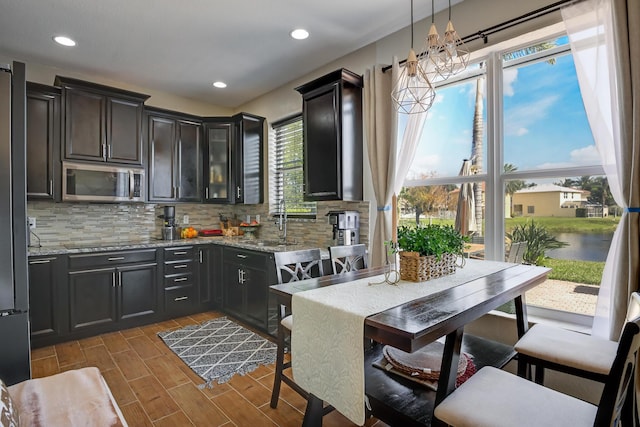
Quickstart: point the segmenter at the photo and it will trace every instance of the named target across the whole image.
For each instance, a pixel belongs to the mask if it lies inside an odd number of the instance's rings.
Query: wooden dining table
[[[519,337],[525,333],[528,327],[525,299],[525,292],[546,280],[550,269],[531,265],[502,263],[505,267],[490,274],[480,274],[462,284],[442,290],[366,317],[364,324],[364,336],[374,344],[362,349],[365,353],[365,392],[370,408],[367,413],[374,416],[391,425],[424,426],[437,425],[439,420],[433,420],[433,408],[454,390],[458,363],[461,352],[471,353],[477,370],[486,365],[503,367],[515,354],[512,347],[468,334],[464,334],[464,326],[513,299],[515,303],[517,332]],[[436,392],[415,382],[386,372],[373,366],[381,357],[383,345],[388,345],[412,353],[444,336],[445,340],[440,374]],[[280,305],[291,307],[293,294],[341,284],[346,284],[365,278],[379,277],[387,267],[378,267],[364,270],[271,286],[270,290]],[[323,402],[310,392],[302,426],[322,426]],[[484,261],[470,260],[466,268],[470,268]]]

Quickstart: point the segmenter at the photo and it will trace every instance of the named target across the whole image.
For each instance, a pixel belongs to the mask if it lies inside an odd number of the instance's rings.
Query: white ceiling
[[[105,78],[208,102],[223,107],[236,107],[316,69],[323,65],[409,25],[410,21],[410,0],[386,0],[100,0],[0,0],[0,53],[21,60],[101,76]],[[414,20],[423,19],[431,14],[431,1],[415,0]],[[66,35],[76,40],[77,47],[63,48],[52,41],[53,35]],[[290,39],[289,32],[298,26],[310,31],[310,37],[303,42]],[[229,85],[225,90],[213,89],[212,82],[220,79]],[[447,0],[436,0],[436,12],[448,6]]]

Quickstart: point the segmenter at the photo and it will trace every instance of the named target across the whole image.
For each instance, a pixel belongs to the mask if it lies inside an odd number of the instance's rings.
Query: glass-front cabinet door
[[[232,141],[233,123],[207,123],[206,128],[206,164],[204,181],[205,183],[205,201],[215,203],[229,203],[231,200],[231,172],[230,165]]]

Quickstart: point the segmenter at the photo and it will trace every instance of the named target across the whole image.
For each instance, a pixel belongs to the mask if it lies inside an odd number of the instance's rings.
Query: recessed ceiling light
[[[309,32],[304,29],[294,29],[290,34],[292,38],[299,40],[301,40],[305,39],[309,37]]]
[[[221,81],[217,81],[213,83],[213,86],[217,88],[226,88],[227,86],[227,84]]]
[[[71,47],[76,45],[76,42],[70,38],[65,36],[55,36],[54,35],[53,40],[59,44],[64,46]]]

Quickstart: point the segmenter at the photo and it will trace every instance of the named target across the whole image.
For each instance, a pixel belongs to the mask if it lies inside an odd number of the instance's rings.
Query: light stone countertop
[[[277,240],[266,240],[262,239],[250,240],[239,237],[228,238],[220,236],[213,237],[200,237],[189,239],[167,240],[154,239],[146,240],[123,240],[116,242],[85,242],[71,243],[39,247],[28,247],[28,255],[31,257],[86,253],[104,252],[137,249],[171,247],[193,245],[215,244],[241,248],[273,253],[278,252],[307,249],[313,248],[302,244],[288,244],[286,245],[278,244]],[[324,259],[328,257],[328,250],[325,248],[320,248]]]

